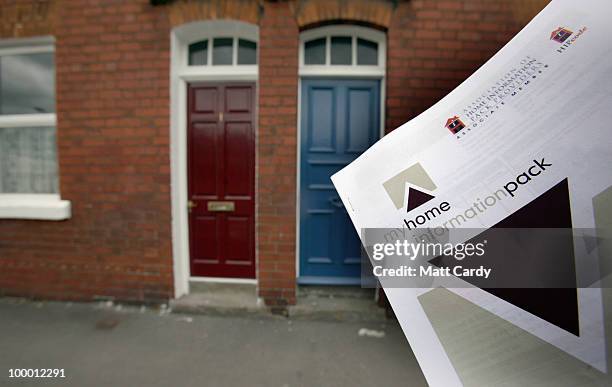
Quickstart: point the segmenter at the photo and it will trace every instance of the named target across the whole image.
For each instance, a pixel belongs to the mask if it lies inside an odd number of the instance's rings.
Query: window
[[[231,65],[233,61],[232,59],[233,53],[233,38],[215,38],[213,46],[213,65]]]
[[[328,65],[335,66],[339,65],[350,66],[379,66],[379,45],[377,42],[364,38],[353,36],[330,35],[325,37],[320,37],[304,41],[303,50],[303,65]]]
[[[238,65],[253,65],[257,64],[257,44],[251,41],[243,39],[239,39],[238,54]]]
[[[22,209],[29,206],[21,199],[36,200],[36,205],[41,211],[27,214],[23,217],[40,219],[65,218],[69,216],[67,212],[46,211],[43,200],[51,200],[54,208],[66,208],[66,203],[59,203],[59,191],[56,131],[55,96],[55,63],[53,42],[49,39],[36,40],[30,39],[0,41],[0,217],[21,217],[19,211],[15,212],[15,204]],[[8,207],[12,208],[7,212]]]
[[[326,38],[320,38],[307,41],[305,44],[305,64],[310,65],[324,65],[326,57]]]
[[[53,52],[29,52],[21,50],[15,51],[8,50],[0,53],[0,113],[3,119],[0,129],[0,193],[58,193],[57,152],[55,129],[55,69]],[[39,123],[25,125],[19,121],[19,115],[28,115],[33,119],[42,118]]]
[[[193,43],[188,46],[188,66],[205,66],[210,64],[213,66],[253,65],[257,65],[257,43],[253,41],[245,39],[232,37],[217,37],[204,40]]]
[[[331,56],[331,65],[350,65],[352,62],[352,37],[331,37],[331,48],[330,52]]]
[[[190,66],[197,65],[207,65],[208,61],[208,40],[202,40],[204,41],[197,42],[189,45],[189,54],[188,63]]]
[[[365,39],[357,38],[357,65],[378,65],[378,44],[374,42]]]
[[[384,80],[386,76],[386,35],[383,31],[363,26],[343,24],[324,26],[305,30],[300,33],[299,42],[299,64],[298,73],[300,77],[328,77],[343,78],[350,77],[378,79]]]

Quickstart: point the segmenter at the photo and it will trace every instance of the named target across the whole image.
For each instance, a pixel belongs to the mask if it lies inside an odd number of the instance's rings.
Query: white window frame
[[[217,20],[216,21],[194,22],[176,28],[173,33],[173,41],[176,45],[172,57],[174,69],[172,70],[178,77],[187,81],[210,81],[221,80],[226,81],[237,80],[256,80],[258,76],[258,64],[252,65],[237,65],[238,38],[257,43],[257,55],[259,59],[259,36],[258,29],[247,23],[235,21]],[[233,38],[233,44],[232,65],[212,65],[213,43],[214,38]],[[189,45],[208,39],[207,65],[188,65]]]
[[[386,36],[384,32],[360,26],[341,25],[339,26],[328,26],[305,31],[300,34],[299,51],[299,73],[300,77],[316,76],[355,77],[353,76],[379,78],[384,77],[386,66]],[[331,65],[331,38],[336,36],[345,37],[351,37],[352,41],[352,58],[351,65]],[[326,38],[326,63],[323,65],[305,65],[305,43],[313,39]],[[360,38],[374,42],[378,44],[378,65],[357,65],[357,39]]]
[[[61,200],[60,194],[10,193],[0,193],[0,219],[24,219],[47,220],[64,220],[71,217],[71,201]],[[44,37],[17,39],[7,39],[0,41],[0,57],[11,55],[38,53],[54,53],[54,38],[49,36]],[[57,134],[57,119],[55,113],[42,113],[40,114],[22,114],[0,115],[0,128],[43,127],[54,127]]]
[[[247,64],[238,64],[238,50],[239,40],[245,40],[256,44],[256,51],[259,48],[257,42],[251,38],[243,37],[239,37],[235,36],[214,36],[198,40],[192,43],[197,43],[203,41],[207,41],[207,61],[205,65],[188,65],[188,57],[184,58],[187,62],[186,64],[188,68],[197,67],[204,67],[209,70],[221,67],[225,67],[225,70],[232,67],[233,71],[235,67],[248,67],[250,68],[257,67],[257,64],[253,65]],[[213,65],[213,54],[214,46],[213,42],[217,39],[232,39],[232,65]],[[187,57],[189,50],[189,45],[187,45]]]

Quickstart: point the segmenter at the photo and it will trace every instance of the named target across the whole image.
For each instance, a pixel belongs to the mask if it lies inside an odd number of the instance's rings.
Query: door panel
[[[330,179],[332,175],[350,163],[378,139],[380,113],[379,80],[344,80],[306,79],[302,81],[300,191],[300,283],[358,283],[360,275],[360,241]]]
[[[218,160],[217,155],[220,153],[218,148],[217,135],[218,128],[216,123],[195,122],[192,124],[191,137],[191,147],[195,151],[190,153],[190,169],[197,171],[208,171],[211,173],[200,173],[191,183],[191,188],[193,193],[199,195],[207,195],[214,196],[217,191],[217,178],[216,173],[218,170]]]
[[[195,95],[194,104],[194,112],[203,113],[215,114],[220,110],[217,106],[218,102],[218,95],[217,97],[218,88],[214,86],[204,87],[199,88],[194,91]]]
[[[227,112],[236,113],[250,113],[253,105],[252,94],[249,90],[239,86],[235,87],[231,86],[227,86],[225,94],[225,104]]]
[[[245,217],[228,215],[226,225],[227,241],[228,239],[226,255],[227,261],[233,264],[246,265],[252,264],[249,258],[251,253],[250,248],[251,240],[249,236],[246,244],[244,238],[253,234],[252,223],[250,217]]]
[[[218,244],[219,240],[219,223],[216,217],[212,216],[194,216],[192,218],[191,223],[193,235],[192,239],[192,250],[199,253],[195,258],[192,253],[192,261],[197,264],[202,263],[217,263],[219,255],[219,248]]]
[[[309,127],[308,136],[309,152],[335,152],[336,120],[336,102],[335,89],[327,87],[313,87],[308,94],[308,102],[311,107],[308,119],[311,123]]]
[[[249,149],[250,134],[252,130],[250,123],[227,123],[225,130],[225,153],[224,157],[225,167],[225,194],[228,196],[240,197],[249,195],[251,190],[251,182],[249,178],[253,164],[248,155],[244,153],[246,149]]]
[[[188,163],[189,195],[190,248],[191,276],[255,278],[254,223],[254,103],[255,86],[251,84],[216,84],[190,84],[188,91]]]
[[[370,127],[373,121],[372,113],[371,109],[367,108],[374,99],[371,90],[365,89],[361,89],[349,88],[347,91],[348,95],[347,104],[347,121],[345,136],[346,136],[345,147],[345,152],[361,154],[372,144],[371,132]]]

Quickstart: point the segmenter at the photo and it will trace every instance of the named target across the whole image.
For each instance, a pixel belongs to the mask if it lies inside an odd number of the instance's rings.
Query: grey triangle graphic
[[[409,167],[383,183],[383,185],[389,197],[398,210],[403,207],[406,187],[406,182],[415,186],[429,191],[433,191],[437,188],[435,184],[431,179],[419,162]]]

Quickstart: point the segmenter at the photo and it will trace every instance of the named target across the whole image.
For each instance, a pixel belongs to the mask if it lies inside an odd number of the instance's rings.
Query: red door
[[[202,84],[189,84],[188,95],[188,159],[190,242],[190,263],[192,276],[255,278],[254,229],[254,123],[255,85],[250,83]]]

